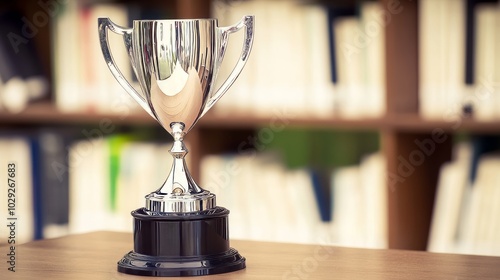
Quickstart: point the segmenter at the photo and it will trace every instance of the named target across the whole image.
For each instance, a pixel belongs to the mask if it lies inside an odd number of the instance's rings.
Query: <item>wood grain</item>
[[[451,280],[474,279],[498,279],[500,272],[500,258],[493,257],[439,254],[413,251],[391,250],[377,250],[330,247],[318,245],[304,245],[245,241],[234,241],[230,244],[247,258],[247,269],[231,273],[199,277],[199,279],[291,279],[361,279],[365,280],[378,279],[447,279]],[[98,232],[55,239],[38,241],[18,246],[16,272],[14,273],[7,271],[6,262],[2,261],[0,267],[0,279],[48,279],[52,280],[65,279],[90,279],[94,280],[107,279],[140,279],[140,277],[123,274],[116,271],[116,262],[132,248],[132,235],[128,233]],[[0,252],[4,257],[8,247],[0,247]]]

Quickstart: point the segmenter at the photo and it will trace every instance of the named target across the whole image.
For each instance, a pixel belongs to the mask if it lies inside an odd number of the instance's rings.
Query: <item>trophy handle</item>
[[[157,119],[154,115],[147,102],[143,96],[128,82],[121,72],[117,66],[113,57],[110,51],[108,39],[108,35],[107,31],[108,29],[119,35],[123,35],[124,42],[128,52],[131,58],[133,57],[131,53],[132,46],[131,43],[132,28],[126,28],[119,26],[114,23],[108,18],[98,18],[98,26],[101,49],[105,60],[111,72],[116,79],[119,83],[126,91],[144,110],[156,120]]]
[[[207,113],[214,104],[224,95],[234,82],[240,74],[244,67],[247,61],[252,47],[254,35],[254,16],[244,16],[239,22],[234,25],[225,27],[218,28],[222,32],[221,36],[222,36],[221,50],[219,56],[219,65],[224,57],[224,56],[228,41],[228,35],[232,33],[236,32],[245,27],[244,41],[240,58],[236,64],[232,71],[224,83],[220,87],[217,91],[208,101],[200,117]]]

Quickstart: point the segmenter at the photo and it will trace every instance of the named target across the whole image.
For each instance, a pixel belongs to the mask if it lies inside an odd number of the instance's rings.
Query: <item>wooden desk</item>
[[[356,249],[313,245],[299,245],[243,241],[232,241],[231,245],[247,258],[247,269],[226,274],[197,277],[201,279],[278,279],[282,280],[317,279],[360,279],[364,280],[379,279],[417,279],[421,280],[428,279],[460,280],[471,279],[500,279],[500,258],[492,257],[440,254],[412,251]],[[154,278],[134,276],[118,273],[116,269],[116,262],[132,248],[132,235],[127,233],[97,232],[54,239],[38,241],[18,246],[16,250],[16,273],[7,270],[6,256],[9,247],[4,246],[0,247],[1,262],[0,279],[25,279],[72,280],[85,279],[96,280]]]

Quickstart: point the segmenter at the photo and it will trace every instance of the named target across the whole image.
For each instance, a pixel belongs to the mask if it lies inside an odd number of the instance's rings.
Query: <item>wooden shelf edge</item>
[[[301,117],[286,118],[281,116],[270,117],[266,116],[249,116],[246,114],[239,114],[221,115],[214,112],[210,112],[200,120],[196,127],[200,127],[211,128],[212,127],[234,129],[240,128],[244,129],[270,126],[275,127],[281,127],[283,126],[292,127],[331,128],[354,129],[370,129],[374,130],[383,128],[387,122],[383,118],[367,119],[348,119],[308,117],[307,116]],[[14,125],[18,124],[31,125],[83,124],[96,124],[103,120],[111,121],[117,124],[143,124],[152,125],[156,124],[155,120],[146,113],[142,111],[135,112],[123,115],[111,114],[95,112],[63,112],[57,109],[53,104],[47,103],[37,103],[31,105],[25,110],[19,113],[0,112],[0,125]]]
[[[335,117],[322,117],[304,116],[289,118],[282,116],[251,116],[241,113],[222,114],[215,112],[210,112],[202,118],[196,127],[211,128],[243,129],[265,127],[283,127],[316,128],[355,130],[389,130],[407,132],[431,132],[435,129],[440,129],[450,133],[458,132],[489,133],[500,133],[500,120],[480,121],[464,118],[457,118],[451,121],[441,120],[430,120],[422,118],[415,114],[396,114],[378,118],[346,119]],[[145,125],[156,125],[156,121],[143,111],[131,112],[123,115],[92,112],[61,112],[52,103],[35,103],[25,110],[19,113],[0,112],[0,125],[43,125],[86,124],[98,124],[102,121],[112,122],[116,124]]]
[[[436,129],[440,129],[449,133],[461,132],[484,133],[496,133],[500,132],[500,120],[480,121],[468,118],[456,118],[450,121],[444,120],[432,120],[421,118],[420,116],[413,114],[399,114],[399,115],[388,118],[390,123],[389,125],[393,130],[411,132],[431,132]]]
[[[250,116],[247,114],[231,114],[223,115],[215,113],[209,113],[199,121],[203,127],[215,127],[238,128],[252,128],[267,127],[274,128],[286,126],[287,127],[312,128],[346,129],[350,130],[355,129],[380,130],[385,128],[388,123],[385,118],[344,119],[333,116],[329,117],[324,117],[304,116],[288,118],[283,118],[279,116]]]
[[[155,122],[151,117],[144,112],[131,112],[121,115],[117,114],[79,111],[77,112],[63,112],[56,108],[53,104],[47,103],[36,103],[31,105],[23,111],[18,113],[0,112],[0,124],[4,124],[9,125],[13,124],[36,125],[78,124],[97,124],[102,121],[112,122],[119,124],[154,124]]]

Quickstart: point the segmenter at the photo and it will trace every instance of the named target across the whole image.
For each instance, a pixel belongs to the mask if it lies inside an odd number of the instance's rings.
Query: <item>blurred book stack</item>
[[[160,187],[167,176],[173,159],[168,152],[171,143],[157,143],[126,134],[118,134],[108,137],[98,137],[82,139],[75,138],[82,133],[46,129],[36,133],[26,132],[16,132],[9,136],[0,136],[0,164],[6,168],[8,163],[16,163],[16,194],[17,240],[18,244],[41,238],[50,238],[68,234],[86,232],[94,230],[132,231],[130,211],[144,206],[144,196]],[[0,172],[0,178],[7,183],[7,172]],[[0,214],[7,218],[7,206],[1,208]],[[2,240],[8,240],[2,236],[6,231],[1,231]],[[6,196],[2,196],[2,201],[7,202]]]
[[[42,68],[40,58],[35,46],[33,37],[37,34],[38,29],[18,11],[14,10],[9,10],[5,11],[0,11],[0,110],[17,113],[23,110],[33,101],[48,97],[49,93],[49,84],[48,79]]]
[[[142,8],[135,5],[126,5],[114,3],[93,3],[89,4],[82,1],[68,1],[54,19],[52,40],[54,56],[53,66],[54,72],[54,80],[55,102],[58,109],[64,112],[73,111],[96,112],[124,115],[135,110],[140,111],[138,106],[119,84],[109,70],[103,57],[99,41],[97,21],[99,17],[108,17],[119,26],[131,27],[134,19],[146,18],[150,19],[167,18],[167,14],[157,9]],[[140,87],[135,76],[121,35],[108,31],[110,49],[117,66],[125,78],[140,92]]]
[[[499,174],[500,166],[500,138],[489,136],[482,136],[473,138],[470,143],[462,143],[455,146],[453,160],[441,167],[439,182],[435,203],[433,217],[428,246],[428,251],[439,252],[488,255],[500,255],[500,221],[496,215],[500,209],[500,178]]]
[[[217,204],[231,210],[229,227],[233,238],[280,242],[320,244],[331,244],[360,247],[383,248],[387,247],[387,214],[385,170],[385,161],[379,153],[366,156],[359,165],[339,168],[331,176],[327,193],[312,170],[303,168],[289,169],[275,152],[251,155],[213,155],[205,157],[201,164],[201,186],[217,194]]]
[[[380,2],[362,2],[357,9],[348,9],[340,7],[327,7],[295,1],[253,1],[213,1],[213,17],[219,18],[219,26],[227,26],[237,23],[246,13],[255,15],[255,40],[250,59],[246,67],[227,95],[219,103],[214,110],[219,114],[226,115],[236,112],[265,116],[271,116],[277,111],[293,111],[297,116],[359,118],[381,117],[385,112],[384,39],[384,21]],[[241,52],[242,34],[231,34],[227,53],[218,76],[219,85],[232,70]]]
[[[144,196],[159,188],[166,178],[172,163],[172,157],[168,152],[171,144],[160,144],[134,140],[131,135],[117,135],[104,139],[83,140],[75,142],[70,146],[69,157],[69,183],[70,189],[69,206],[69,233],[77,233],[101,230],[132,231],[130,212],[144,206]]]
[[[15,234],[16,244],[30,241],[35,238],[34,221],[35,208],[34,207],[33,183],[31,175],[33,171],[31,163],[31,156],[30,141],[21,137],[13,136],[15,137],[0,137],[0,163],[3,169],[0,173],[0,179],[6,187],[2,189],[2,197],[0,215],[5,219],[8,217],[18,218],[15,221],[17,230]],[[8,196],[7,189],[8,177],[8,164],[15,164],[14,170],[13,183],[9,188],[14,192],[9,191],[9,195],[13,192],[14,196]],[[9,227],[5,230],[0,231],[0,237],[3,242],[7,242],[10,231]]]
[[[497,52],[500,45],[500,11],[497,1],[483,0],[424,0],[419,3],[419,101],[420,115],[426,119],[449,120],[453,121],[459,118],[473,118],[486,121],[500,119],[500,90],[498,86],[500,79],[500,56]]]

